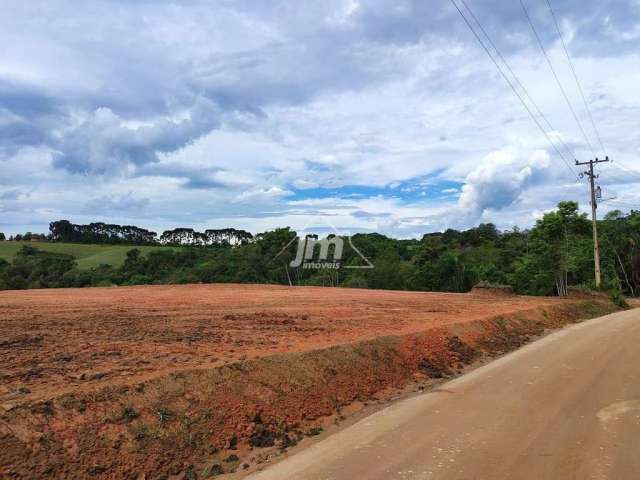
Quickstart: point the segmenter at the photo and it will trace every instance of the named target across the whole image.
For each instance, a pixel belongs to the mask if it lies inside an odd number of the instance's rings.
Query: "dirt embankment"
[[[463,296],[437,296],[379,292],[346,292],[362,296],[360,307],[378,308],[377,315],[359,319],[364,338],[335,345],[342,337],[357,336],[358,326],[345,321],[329,327],[334,345],[323,330],[318,338],[295,329],[279,337],[279,323],[262,331],[264,338],[285,343],[281,353],[253,355],[233,351],[228,353],[247,356],[218,365],[201,365],[187,362],[185,367],[164,368],[151,377],[131,375],[127,382],[99,379],[67,381],[56,395],[47,381],[36,376],[21,399],[7,393],[0,408],[0,473],[9,478],[66,478],[197,479],[242,470],[278,450],[284,450],[306,436],[316,434],[327,424],[367,403],[383,399],[412,382],[425,382],[452,375],[480,358],[494,356],[515,348],[547,329],[612,312],[616,308],[603,300],[534,301],[525,309],[527,299],[517,298],[519,305],[498,316],[480,315],[477,309],[475,318],[450,321],[428,322],[425,316],[420,324],[417,313],[406,304],[427,301],[433,311],[439,297],[439,310],[446,311],[453,303],[464,309]],[[25,339],[2,339],[4,350],[27,351],[47,347],[48,337],[32,330]],[[288,302],[291,327],[303,322],[301,315],[319,316],[323,310],[346,308],[339,298],[327,306],[309,304],[310,300],[299,300],[311,314],[296,312],[296,299]],[[241,307],[227,308],[228,322],[249,323]],[[397,334],[391,336],[394,316],[402,317],[402,303],[407,317],[398,321]],[[485,301],[468,295],[466,304],[478,302],[486,307]],[[379,318],[382,311],[388,312],[386,320]],[[367,324],[376,326],[373,332],[366,330]],[[150,349],[141,349],[142,359],[148,353]],[[204,347],[194,341],[194,351]],[[316,319],[316,325],[332,325]]]
[[[640,299],[638,298],[629,298],[631,299],[627,299],[627,303],[633,308],[640,308]]]

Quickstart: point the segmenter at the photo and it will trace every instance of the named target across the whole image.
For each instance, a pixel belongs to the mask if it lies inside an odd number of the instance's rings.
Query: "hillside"
[[[8,261],[12,261],[18,251],[25,245],[30,245],[47,252],[69,254],[76,258],[78,264],[78,268],[84,270],[104,264],[119,267],[123,263],[126,256],[126,252],[134,248],[138,249],[144,254],[152,250],[170,249],[175,247],[121,245],[91,244],[61,243],[34,242],[17,241],[4,241],[0,243],[0,259],[4,259]]]

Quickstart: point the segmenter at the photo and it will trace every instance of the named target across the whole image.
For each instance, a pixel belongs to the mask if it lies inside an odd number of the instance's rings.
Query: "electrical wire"
[[[545,136],[547,140],[568,168],[572,175],[576,177],[576,180],[579,184],[579,179],[575,171],[563,154],[552,140],[547,132],[533,113],[502,68],[482,39],[458,5],[454,0],[450,0],[464,21],[484,50],[496,67],[511,89],[518,98],[534,122]]]
[[[607,153],[600,134],[595,122],[587,101],[576,71],[560,28],[559,24],[550,0],[546,0],[547,5],[552,17],[565,54],[579,92],[582,99],[589,118],[599,144],[606,157]]]
[[[578,178],[574,170],[558,147],[532,111],[525,99],[530,103],[539,117],[550,131],[557,131],[541,110],[527,89],[513,70],[506,59],[497,47],[478,18],[471,9],[465,0],[460,1],[494,52],[496,57],[491,51],[455,1],[451,0],[451,2],[457,10],[486,53],[492,61],[500,73],[558,155],[576,178]],[[595,151],[574,109],[549,57],[523,0],[519,1],[538,44],[551,70],[555,80],[584,138],[595,158]],[[583,90],[560,29],[555,13],[549,0],[546,1],[575,81],[599,144],[606,156],[606,150],[590,109]],[[627,167],[619,161],[617,163],[625,168],[625,174],[630,174],[640,179],[640,173]],[[560,137],[557,141],[571,157],[575,157],[571,149]],[[611,199],[611,203],[628,208],[637,208],[637,206]],[[502,63],[513,79],[512,81],[497,61],[496,56]],[[516,87],[520,88],[522,95],[520,93]]]
[[[461,0],[461,2],[478,26],[480,30],[509,72],[526,97],[532,105],[539,117],[541,117],[550,131],[557,131],[547,118],[529,93],[527,89],[513,70],[505,58],[490,37],[482,24],[467,4],[465,0]],[[575,155],[571,148],[559,137],[558,141],[571,158],[575,158]]]
[[[614,173],[614,177],[612,182],[613,184],[620,183],[640,183],[640,172],[636,170],[628,168],[626,165],[619,161],[617,161],[610,171]],[[624,175],[624,182],[616,181],[616,178],[620,178]]]
[[[614,161],[616,162],[611,162],[623,168],[620,169],[626,173],[624,174],[630,175],[640,180],[640,171],[637,170],[630,167],[624,163],[619,160]]]
[[[589,139],[574,109],[564,88],[550,59],[539,35],[537,31],[526,6],[523,0],[519,0],[528,22],[534,34],[536,40],[543,54],[558,86],[583,136],[589,148],[595,157],[597,156]]]
[[[598,142],[604,153],[605,157],[608,156],[607,151],[597,126],[583,90],[582,86],[576,71],[560,28],[558,20],[554,10],[551,4],[551,0],[546,0],[547,5],[554,22],[555,27],[559,37],[571,71],[586,110],[591,124]],[[621,161],[616,159],[615,162],[611,159],[611,167],[614,163],[621,166],[625,173],[634,177],[640,179],[640,172],[634,168],[632,168]]]

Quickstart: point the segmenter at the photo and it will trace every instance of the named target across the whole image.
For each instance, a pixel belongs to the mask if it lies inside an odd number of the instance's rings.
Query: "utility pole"
[[[590,183],[593,232],[594,253],[595,275],[595,279],[596,287],[599,287],[601,282],[600,259],[599,251],[597,225],[597,217],[596,213],[597,207],[597,198],[595,184],[595,179],[600,176],[594,173],[594,164],[609,162],[609,157],[607,156],[604,160],[598,159],[596,156],[595,160],[590,160],[586,162],[578,162],[576,159],[575,164],[578,166],[589,165],[589,170],[580,175],[581,179],[585,175],[589,176]]]

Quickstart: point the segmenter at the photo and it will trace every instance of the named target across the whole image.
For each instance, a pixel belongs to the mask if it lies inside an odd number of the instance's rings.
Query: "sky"
[[[466,228],[489,221],[503,229],[527,227],[562,200],[578,200],[584,212],[589,209],[588,184],[572,161],[608,156],[615,160],[598,168],[604,199],[597,213],[640,207],[640,0],[550,0],[597,130],[591,124],[545,0],[523,1],[578,120],[574,118],[539,47],[519,1],[465,0],[552,128],[544,128],[563,154],[564,161],[536,125],[449,0],[323,0],[113,1],[0,0],[0,213],[0,232],[47,232],[49,222],[63,218],[79,224],[95,221],[135,225],[159,231],[180,226],[199,229],[233,227],[257,233],[286,225],[299,230],[328,227],[347,233],[374,231],[398,238],[411,238],[446,228]]]

